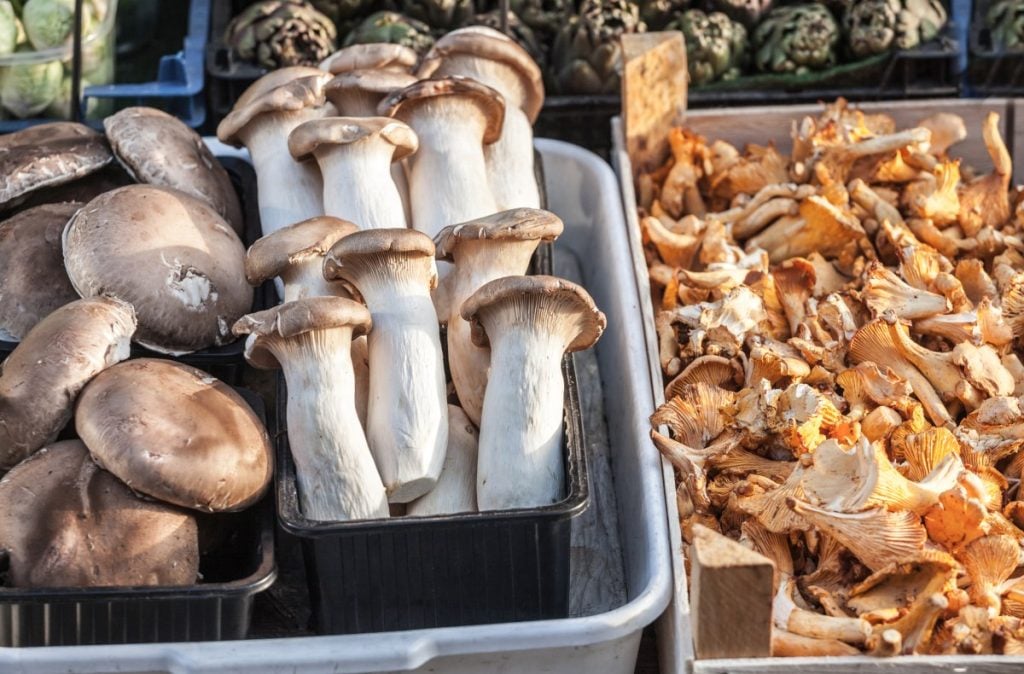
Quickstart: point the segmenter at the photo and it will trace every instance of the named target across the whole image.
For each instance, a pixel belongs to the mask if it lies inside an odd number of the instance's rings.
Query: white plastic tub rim
[[[648,439],[647,418],[653,407],[640,300],[617,181],[610,167],[594,154],[564,142],[540,139],[535,144],[544,157],[550,208],[566,221],[565,244],[582,260],[586,285],[609,319],[609,328],[597,346],[605,396],[628,598],[627,604],[602,614],[566,619],[385,633],[216,642],[0,649],[0,674],[145,672],[262,674],[272,672],[333,673],[430,671],[454,674],[489,672],[508,674],[551,672],[632,673],[642,630],[664,612],[673,593],[666,502],[660,456]],[[247,157],[246,153],[208,139],[215,154]]]

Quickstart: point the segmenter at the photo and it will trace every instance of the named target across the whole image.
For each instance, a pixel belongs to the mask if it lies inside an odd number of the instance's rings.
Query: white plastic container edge
[[[652,389],[643,324],[639,318],[641,294],[634,271],[618,187],[613,170],[593,153],[566,143],[538,138],[536,146],[543,156],[550,208],[565,220],[566,230],[559,244],[571,248],[583,263],[585,283],[600,308],[607,314],[609,327],[596,348],[604,387],[628,597],[627,604],[607,613],[568,619],[372,634],[217,642],[0,649],[0,673],[9,674],[140,672],[260,674],[266,672],[443,672],[447,674],[494,672],[502,674],[555,673],[632,674],[642,630],[663,612],[672,594],[668,522],[661,460],[648,437],[647,418],[653,409]],[[246,153],[210,140],[209,144],[217,155],[247,157]]]

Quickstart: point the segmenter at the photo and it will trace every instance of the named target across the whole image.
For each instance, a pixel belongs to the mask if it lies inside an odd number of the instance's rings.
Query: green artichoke
[[[511,11],[507,14],[507,23],[508,35],[519,43],[543,70],[548,58],[543,45],[537,38],[533,30]],[[471,23],[475,25],[482,25],[498,30],[502,30],[500,10],[493,10],[475,16]]]
[[[64,69],[59,60],[41,63],[10,66],[3,69],[2,78],[0,82],[0,102],[4,109],[17,118],[26,118],[35,116],[42,112],[60,96]]]
[[[300,65],[316,65],[324,58],[335,51],[337,33],[333,22],[304,0],[262,0],[245,9],[230,21],[223,41],[243,59],[269,69]]]
[[[639,3],[640,17],[648,30],[657,31],[666,29],[690,4],[689,0],[643,0]]]
[[[421,54],[429,50],[434,41],[429,28],[425,23],[394,12],[383,11],[372,14],[364,20],[352,31],[345,37],[344,46],[349,46],[353,44],[383,42],[399,44],[406,46]]]
[[[986,13],[986,23],[990,30],[993,47],[1005,50],[1017,50],[1024,49],[1024,0],[997,0],[990,5]]]
[[[623,34],[644,31],[644,26],[639,17],[639,9],[636,4],[620,0],[584,0],[577,16],[571,17],[566,25],[559,31],[551,52],[552,85],[556,92],[572,94],[608,94],[617,92],[620,85],[621,44],[620,39]]]
[[[709,10],[723,12],[732,19],[744,24],[747,28],[754,29],[764,15],[771,10],[774,4],[774,0],[709,0],[708,4]]]
[[[840,31],[830,11],[820,4],[801,4],[778,7],[770,11],[754,32],[754,58],[757,69],[764,72],[787,73],[793,72],[797,73],[827,68],[836,62],[836,47],[840,37]]]
[[[440,31],[446,31],[463,26],[473,18],[475,10],[472,0],[402,0],[400,10],[408,17],[426,23],[430,28]]]
[[[336,25],[360,19],[372,12],[376,5],[383,4],[372,0],[311,0],[314,7],[333,21]]]
[[[740,75],[746,62],[749,44],[745,27],[741,23],[735,22],[723,13],[719,12],[706,13],[695,9],[683,13],[667,27],[671,30],[679,30],[683,33],[686,43],[688,71],[691,83],[695,85],[707,84],[720,79],[732,79]]]
[[[947,22],[947,13],[940,0],[863,0],[859,2],[849,3],[844,14],[843,23],[848,49],[854,56],[862,58],[885,52],[891,48],[910,49],[935,37]]]

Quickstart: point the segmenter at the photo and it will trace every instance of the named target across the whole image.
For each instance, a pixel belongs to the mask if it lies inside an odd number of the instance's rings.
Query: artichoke
[[[543,44],[539,42],[536,35],[530,27],[523,22],[520,18],[510,11],[507,16],[507,34],[523,47],[543,70],[547,61],[547,56]],[[498,30],[502,30],[500,9],[487,12],[476,15],[471,23],[475,25],[482,25]]]
[[[643,0],[639,3],[640,17],[648,30],[657,31],[666,29],[672,21],[677,20],[679,14],[685,10],[689,4],[689,0]]]
[[[18,118],[26,118],[35,116],[42,112],[60,96],[64,71],[62,63],[58,60],[41,63],[17,65],[4,68],[0,85],[0,102],[5,110]]]
[[[336,29],[334,23],[304,0],[262,0],[245,9],[228,24],[224,39],[225,43],[244,60],[255,63],[269,69],[300,65],[314,66],[335,50]]]
[[[430,33],[429,26],[422,22],[394,12],[383,11],[372,14],[364,20],[352,31],[345,37],[344,46],[349,46],[353,44],[383,42],[399,44],[410,48],[420,54],[426,53],[434,43],[434,39]]]
[[[381,3],[370,0],[311,0],[312,5],[319,11],[330,19],[337,25],[360,19],[372,12],[375,7]]]
[[[986,23],[990,30],[993,47],[1004,50],[1017,50],[1024,49],[1024,0],[996,0],[989,7],[986,13]]]
[[[619,90],[621,54],[620,37],[624,34],[644,31],[644,24],[640,21],[638,7],[633,3],[622,0],[583,0],[578,16],[571,17],[568,22],[558,33],[550,57],[552,69],[553,89],[561,93],[584,94],[615,93]]]
[[[686,44],[688,70],[691,83],[695,85],[705,84],[721,79],[733,79],[740,74],[747,59],[748,44],[747,31],[741,23],[735,22],[723,13],[717,12],[706,13],[695,9],[683,13],[667,27],[671,30],[679,30],[683,33]]]
[[[935,37],[947,22],[947,13],[940,0],[863,0],[848,4],[843,21],[848,49],[855,56],[862,58],[885,52],[891,48],[910,49]]]
[[[781,73],[800,73],[810,70],[821,69],[834,65],[836,58],[836,48],[840,35],[839,29],[830,11],[820,4],[802,4],[778,7],[770,11],[756,29],[753,36],[755,64],[759,71]]]
[[[742,23],[749,29],[753,29],[774,4],[774,0],[709,0],[708,5],[711,10],[724,13],[735,21]]]
[[[401,0],[401,11],[410,18],[424,22],[432,29],[444,31],[461,27],[471,20],[474,15],[475,9],[472,0]]]

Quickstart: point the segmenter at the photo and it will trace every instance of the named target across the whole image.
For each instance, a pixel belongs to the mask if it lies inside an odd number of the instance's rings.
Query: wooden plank
[[[1024,670],[1024,658],[1012,656],[984,655],[960,655],[956,656],[905,656],[889,658],[870,658],[865,656],[814,658],[729,659],[693,661],[691,674],[863,674],[873,672],[893,674],[975,674],[1018,674]]]
[[[668,131],[682,121],[686,107],[687,85],[687,68],[686,53],[681,32],[676,31],[627,34],[622,37],[624,69],[622,79],[622,104],[628,151],[635,172],[652,170],[663,163],[669,154]]]
[[[695,652],[698,659],[722,658],[769,657],[771,648],[771,637],[774,564],[767,558],[712,530],[695,524],[693,547],[691,551],[692,582],[691,586]]]

